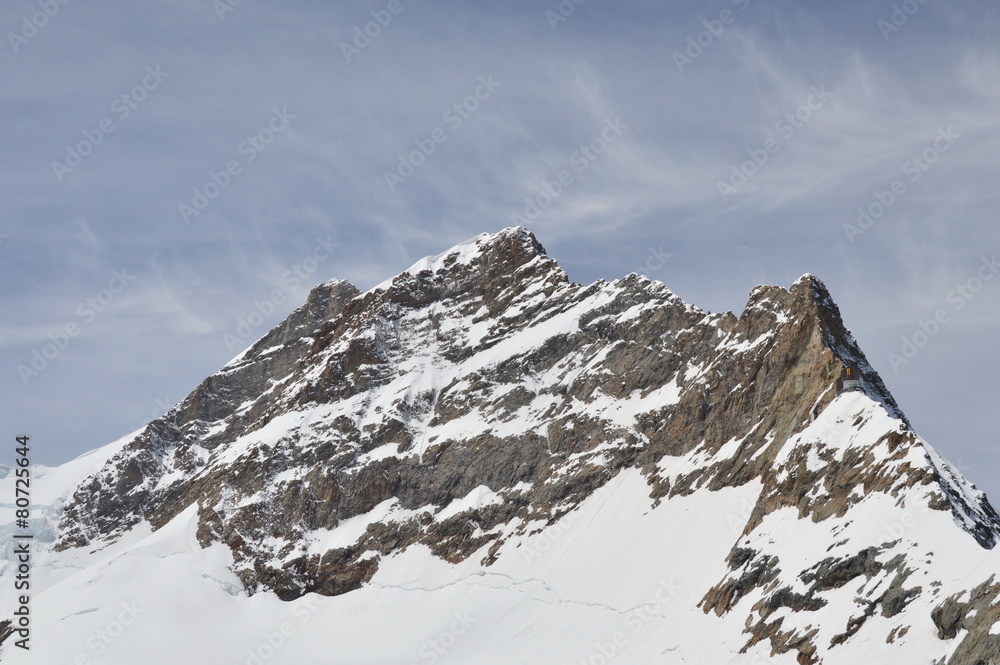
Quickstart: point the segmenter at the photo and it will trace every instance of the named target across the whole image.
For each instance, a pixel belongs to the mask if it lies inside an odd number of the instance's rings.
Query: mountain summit
[[[513,228],[471,239],[363,293],[340,279],[317,286],[304,305],[143,431],[98,452],[99,468],[61,473],[43,525],[51,531],[46,590],[38,595],[47,662],[72,662],[75,641],[104,624],[131,595],[156,616],[107,648],[124,662],[241,662],[608,663],[947,663],[1000,663],[1000,562],[992,550],[1000,538],[1000,519],[984,496],[919,438],[848,330],[825,284],[808,274],[788,288],[757,286],[741,315],[705,313],[641,274],[587,285],[573,283],[529,231]],[[259,644],[290,610],[307,618],[265,658]],[[211,647],[184,633],[185,622],[211,625]],[[856,389],[837,389],[845,367],[860,373]],[[5,644],[3,661],[29,662]],[[170,642],[156,637],[165,622],[175,630]],[[169,610],[193,602],[181,615]]]

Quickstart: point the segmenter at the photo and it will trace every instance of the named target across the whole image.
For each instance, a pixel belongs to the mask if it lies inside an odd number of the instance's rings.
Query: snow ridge
[[[159,614],[188,594],[205,600],[193,614],[245,655],[289,610],[304,618],[299,634],[268,662],[313,662],[333,644],[350,661],[416,662],[433,652],[437,662],[589,662],[611,647],[624,662],[827,663],[933,662],[1000,654],[991,597],[1000,520],[984,497],[915,433],[842,320],[824,283],[807,274],[789,288],[757,287],[740,315],[706,313],[640,274],[589,285],[573,284],[528,230],[513,228],[470,239],[363,293],[339,279],[316,286],[306,303],[146,429],[95,454],[96,469],[69,465],[49,475],[51,547],[39,564],[39,624],[48,636],[43,662],[72,662],[89,634],[114,619],[116,607],[133,596]],[[226,649],[197,654],[184,642],[157,643],[158,621],[138,622],[132,640],[114,644],[119,663],[149,657],[148,644],[160,644],[163,659],[233,659]],[[836,380],[845,362],[862,368],[862,390],[836,394]],[[369,625],[391,626],[395,640],[379,639]],[[446,633],[455,648],[427,652]],[[0,656],[22,663],[8,648]]]

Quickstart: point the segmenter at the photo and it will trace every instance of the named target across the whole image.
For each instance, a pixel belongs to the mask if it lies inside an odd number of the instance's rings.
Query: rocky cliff
[[[648,509],[667,510],[685,497],[750,488],[754,498],[737,512],[722,575],[700,581],[700,601],[687,610],[738,623],[745,637],[743,652],[765,643],[773,656],[788,654],[799,663],[833,663],[839,646],[876,636],[884,648],[906,643],[923,625],[936,627],[939,640],[955,640],[951,664],[1000,662],[1000,635],[992,634],[999,586],[991,577],[965,593],[946,594],[924,532],[891,529],[905,515],[943,514],[952,526],[942,539],[964,539],[985,553],[997,543],[1000,519],[984,497],[919,439],[841,319],[839,310],[821,280],[806,275],[789,288],[756,287],[741,315],[705,313],[641,274],[589,285],[574,284],[529,231],[509,229],[479,237],[427,260],[364,294],[345,281],[317,286],[302,307],[152,424],[77,488],[63,514],[56,550],[100,549],[144,522],[156,530],[194,506],[200,546],[225,543],[246,593],[272,592],[288,601],[313,592],[336,597],[369,584],[385,561],[420,545],[449,564],[472,563],[487,572],[538,532],[553,528],[624,472],[640,474],[648,487]],[[862,391],[838,396],[835,383],[845,363],[862,369]],[[791,551],[793,535],[775,536],[793,522],[811,535],[811,548]],[[851,531],[868,522],[870,539]]]

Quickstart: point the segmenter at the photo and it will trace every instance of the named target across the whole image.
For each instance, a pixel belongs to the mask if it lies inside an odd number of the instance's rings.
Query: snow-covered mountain
[[[587,286],[573,283],[529,232],[519,228],[474,238],[364,293],[342,280],[318,285],[301,308],[144,430],[57,469],[35,469],[35,561],[31,652],[4,641],[0,658],[5,663],[440,663],[885,664],[1000,664],[1000,518],[982,495],[916,434],[847,329],[824,284],[806,275],[789,288],[756,287],[742,315],[707,313],[639,274]],[[13,616],[11,551],[6,551],[2,617]],[[839,392],[836,383],[845,365],[860,369],[860,389]],[[0,532],[14,532],[13,506],[0,509]],[[0,492],[12,497],[13,477],[0,479]]]

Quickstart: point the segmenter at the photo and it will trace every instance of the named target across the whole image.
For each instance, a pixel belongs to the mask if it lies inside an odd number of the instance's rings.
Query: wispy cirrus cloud
[[[989,419],[922,378],[927,372],[964,382],[975,395],[996,394],[993,346],[1000,289],[986,290],[907,368],[892,374],[887,355],[1000,240],[995,222],[1000,75],[997,8],[982,0],[927,4],[887,40],[878,27],[893,4],[852,2],[812,7],[786,1],[639,3],[586,2],[553,30],[544,12],[558,6],[517,1],[489,7],[452,2],[410,5],[348,63],[340,46],[380,3],[242,3],[221,20],[208,1],[68,4],[27,46],[0,56],[1,192],[5,205],[0,254],[7,276],[0,358],[11,408],[53,440],[51,462],[103,442],[149,412],[156,398],[184,394],[232,355],[221,337],[325,236],[343,247],[308,276],[316,282],[342,276],[365,288],[450,244],[484,231],[500,229],[566,169],[574,179],[529,225],[578,282],[646,269],[691,302],[713,309],[740,308],[754,283],[788,284],[805,271],[825,277],[867,351],[929,438],[943,437],[942,452],[988,437]],[[137,279],[28,390],[21,386],[15,366],[123,266]],[[60,183],[51,167],[108,116],[116,128]],[[853,243],[844,227],[900,177],[907,191]],[[736,17],[682,73],[673,56],[726,8]],[[392,192],[385,174],[438,127],[447,138]],[[178,210],[235,160],[241,170],[188,225]],[[902,169],[949,127],[961,137],[916,180]],[[615,118],[628,127],[582,171],[572,157]],[[170,74],[121,120],[111,106],[141,83],[149,66]],[[445,116],[490,75],[501,85],[457,126]],[[251,159],[240,147],[265,129],[277,108],[296,118]],[[725,200],[718,185],[763,148],[768,158]],[[15,30],[33,3],[17,2],[0,8],[0,29]],[[72,403],[89,425],[53,424],[49,412]],[[819,88],[830,93],[805,121],[795,115]],[[305,283],[271,315],[275,324],[305,296]],[[966,458],[985,461],[981,447]]]

